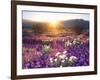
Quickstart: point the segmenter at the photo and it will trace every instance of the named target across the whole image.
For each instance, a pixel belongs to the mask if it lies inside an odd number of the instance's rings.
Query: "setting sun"
[[[48,21],[52,27],[57,27],[59,22],[58,20],[52,19]]]

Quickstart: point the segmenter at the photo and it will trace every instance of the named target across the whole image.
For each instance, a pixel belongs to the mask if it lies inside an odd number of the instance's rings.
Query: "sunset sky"
[[[22,14],[23,12],[22,16],[23,14],[23,20],[29,20],[39,22],[51,22],[64,20],[77,19],[82,19],[90,21],[89,20],[89,14],[82,13],[78,13],[64,12],[65,13],[61,12],[63,13],[55,12],[41,12],[37,11],[39,12],[33,11],[23,11]]]

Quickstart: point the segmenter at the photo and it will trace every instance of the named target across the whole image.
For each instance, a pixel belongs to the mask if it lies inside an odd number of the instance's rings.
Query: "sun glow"
[[[50,24],[54,27],[55,26],[56,27],[58,23],[57,21],[50,21]]]
[[[55,19],[51,19],[48,21],[50,24],[50,26],[55,27],[57,27],[59,25],[59,21]]]
[[[51,34],[54,35],[58,35],[60,31],[59,28],[59,24],[60,20],[52,18],[53,19],[49,19],[47,22],[49,23],[49,27],[47,27],[51,29]]]

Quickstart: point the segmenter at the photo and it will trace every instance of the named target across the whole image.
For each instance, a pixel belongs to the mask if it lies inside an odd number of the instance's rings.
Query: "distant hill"
[[[89,21],[88,21],[81,19],[74,19],[70,20],[62,21],[61,23],[63,26],[64,27],[72,28],[73,29],[77,32],[80,33],[85,31],[89,31]]]
[[[80,27],[85,29],[89,29],[89,21],[88,21],[81,19],[71,19],[73,20],[62,21],[62,23],[66,28],[66,26],[69,27],[77,27],[75,28],[79,27],[78,28]]]

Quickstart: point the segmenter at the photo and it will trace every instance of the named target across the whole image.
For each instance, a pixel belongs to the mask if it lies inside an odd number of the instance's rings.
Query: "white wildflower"
[[[77,57],[75,56],[71,56],[69,59],[69,61],[73,62],[77,60]]]

